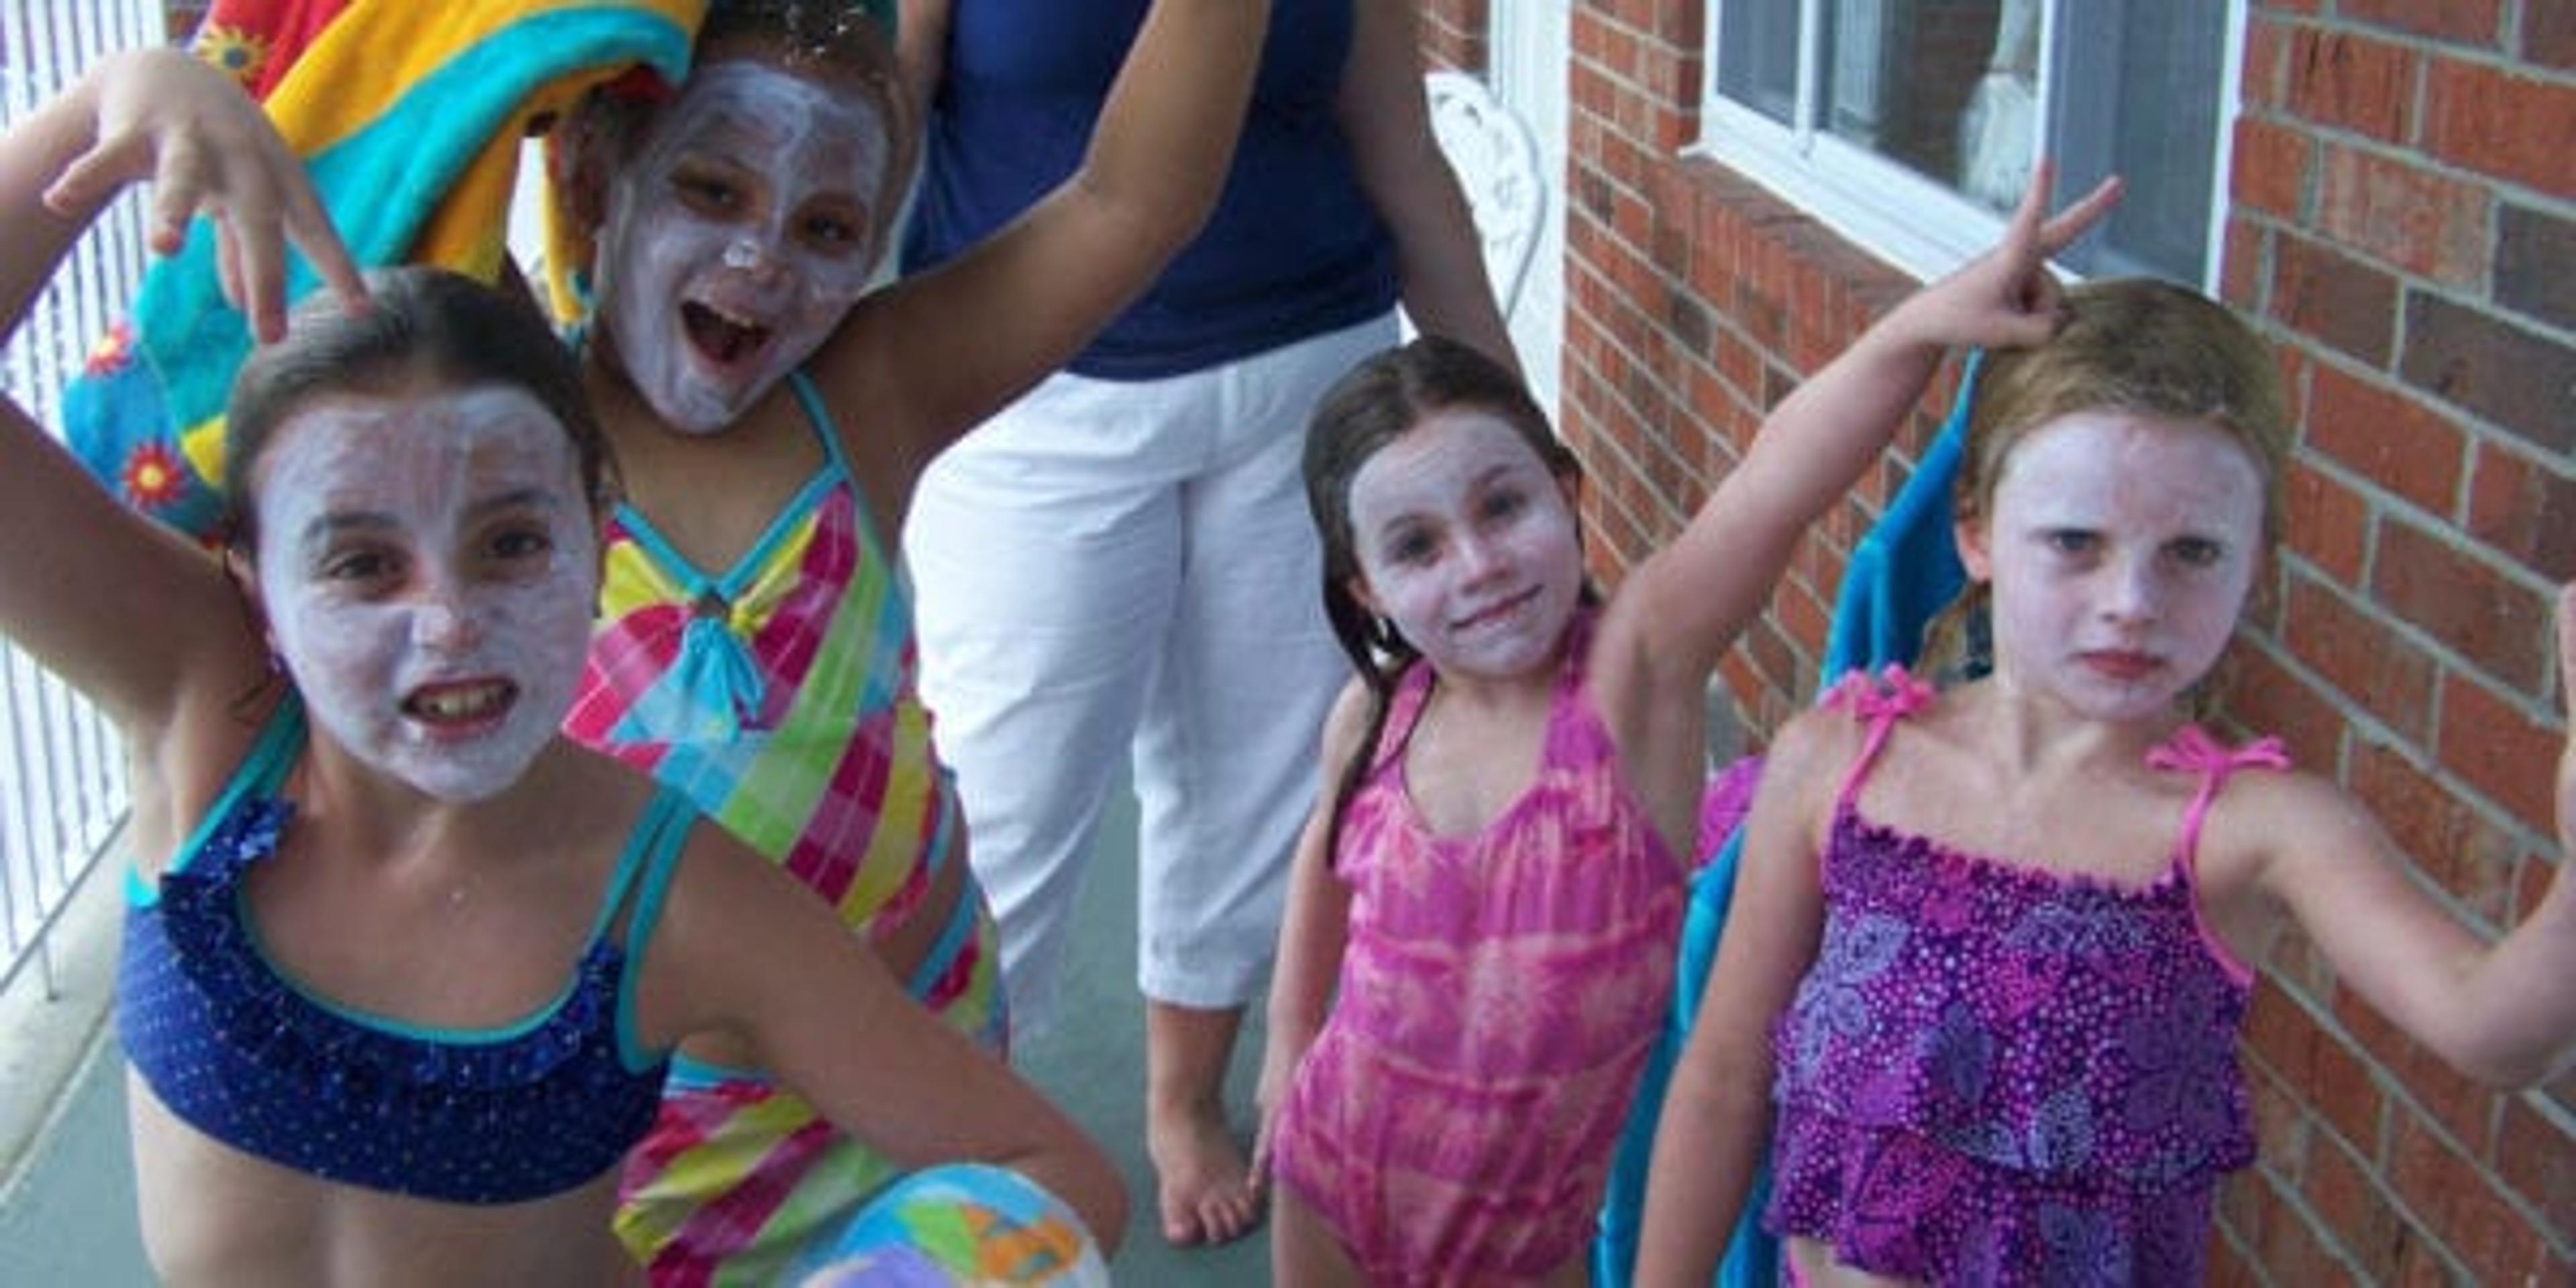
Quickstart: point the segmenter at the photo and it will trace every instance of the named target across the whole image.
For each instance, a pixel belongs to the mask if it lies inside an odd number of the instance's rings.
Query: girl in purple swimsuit
[[[1780,405],[1745,457],[1679,536],[1636,568],[1605,603],[1587,589],[1576,512],[1577,463],[1512,376],[1462,345],[1429,338],[1366,362],[1325,397],[1311,428],[1304,472],[1324,548],[1326,610],[1359,672],[1327,721],[1322,787],[1297,860],[1270,1010],[1261,1147],[1277,1179],[1273,1263],[1279,1285],[1578,1284],[1617,1137],[1671,989],[1686,876],[1706,774],[1705,686],[1721,653],[1760,609],[1807,528],[1873,463],[1946,345],[2043,339],[2053,319],[2045,258],[2099,218],[2117,194],[2107,185],[2055,220],[2043,221],[2044,188],[2033,188],[2003,249],[1913,302],[1871,345],[1880,414],[1854,417],[1803,392]]]
[[[1652,1164],[1638,1284],[1707,1285],[1768,1133],[1774,1180],[1764,1224],[1784,1238],[1784,1272],[1806,1284],[2199,1284],[2216,1181],[2257,1151],[2235,1047],[2259,964],[2282,921],[2295,922],[2351,990],[2464,1074],[2503,1087],[2545,1080],[2576,1051],[2576,883],[2561,878],[2511,935],[2485,945],[2409,883],[2365,809],[2325,779],[2291,771],[2275,739],[2225,746],[2190,721],[2273,541],[2290,425],[2274,361],[2259,338],[2221,305],[2172,284],[2127,279],[2073,288],[2055,338],[1984,362],[1953,500],[1957,539],[1985,640],[1976,678],[1938,692],[1902,672],[1850,679],[1776,738],[1753,807],[1728,929],[1665,1103]],[[1933,368],[1921,364],[1894,401],[1862,403],[1860,389],[1889,320],[1807,386],[1845,421],[1909,407]],[[2561,672],[2576,686],[2576,603],[2561,594]],[[2562,842],[2576,816],[2576,780],[2562,762],[2557,799]]]

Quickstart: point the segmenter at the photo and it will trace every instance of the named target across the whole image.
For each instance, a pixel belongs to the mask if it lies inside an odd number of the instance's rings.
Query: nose
[[[415,646],[430,652],[457,654],[469,652],[480,642],[481,625],[453,587],[437,587],[428,592],[414,610],[412,618],[412,636]]]
[[[1461,537],[1458,546],[1459,566],[1470,582],[1481,580],[1503,568],[1508,562],[1498,543],[1484,536],[1470,533]]]
[[[2158,614],[2164,589],[2151,556],[2121,560],[2109,570],[2099,605],[2102,615],[2112,621],[2131,623],[2152,621]]]
[[[777,252],[777,241],[768,229],[739,234],[727,243],[720,260],[726,268],[749,274],[764,280],[776,277],[787,271],[785,258]]]

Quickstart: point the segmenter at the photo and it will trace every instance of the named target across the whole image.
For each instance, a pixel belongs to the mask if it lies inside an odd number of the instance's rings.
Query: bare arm
[[[1201,227],[1222,190],[1246,107],[1269,12],[1268,0],[1156,0],[1109,93],[1082,166],[1039,202],[957,260],[900,281],[860,303],[812,367],[849,436],[889,436],[902,446],[897,492],[880,503],[899,511],[922,467],[942,448],[1063,363],[1144,290]]]
[[[1824,823],[1853,748],[1852,722],[1840,713],[1810,712],[1787,725],[1768,754],[1750,818],[1730,912],[1691,1032],[1667,1088],[1651,1157],[1636,1275],[1638,1288],[1706,1288],[1720,1263],[1767,1145],[1775,1064],[1768,1034],[1818,951],[1824,911],[1817,871]]]
[[[1352,47],[1335,112],[1351,148],[1357,177],[1395,240],[1405,309],[1420,329],[1472,345],[1517,373],[1520,368],[1483,261],[1481,243],[1460,184],[1431,131],[1425,99],[1414,5],[1403,0],[1357,0]]]
[[[1079,1212],[1105,1254],[1114,1251],[1126,1225],[1126,1194],[1116,1171],[1095,1143],[1033,1087],[906,995],[884,964],[809,892],[710,823],[696,828],[647,947],[639,1011],[646,1040],[666,1047],[693,1033],[716,1031],[748,1041],[770,1069],[840,1127],[908,1169],[969,1160],[1007,1167],[1039,1183]]]
[[[1770,412],[1744,460],[1725,478],[1676,539],[1642,562],[1619,589],[1605,615],[1592,658],[1595,693],[1630,769],[1662,817],[1686,818],[1697,789],[1702,741],[1701,695],[1717,661],[1767,601],[1808,527],[1845,494],[1883,450],[1952,346],[2026,346],[2047,340],[2055,332],[2057,288],[2046,262],[2100,218],[2118,198],[2117,181],[2108,181],[2052,219],[2046,217],[2050,171],[2042,166],[1997,248],[1906,299]]]
[[[1353,679],[1338,697],[1324,726],[1316,801],[1296,848],[1267,1011],[1265,1051],[1257,1098],[1261,1120],[1250,1164],[1255,1183],[1266,1175],[1273,1117],[1288,1090],[1296,1069],[1327,1019],[1347,942],[1349,890],[1333,873],[1328,844],[1340,781],[1364,737],[1368,700],[1363,684]]]
[[[2266,796],[2261,822],[2274,858],[2264,871],[2261,887],[2287,910],[2345,981],[2369,1003],[2462,1073],[2494,1086],[2520,1088],[2549,1080],[2576,1061],[2576,883],[2565,874],[2566,855],[2576,851],[2576,736],[2563,748],[2555,784],[2561,867],[2542,900],[2511,932],[2493,943],[2482,941],[2404,876],[2401,855],[2361,805],[2322,781],[2304,778]],[[2562,696],[2576,689],[2576,585],[2559,594],[2557,624]]]
[[[944,74],[952,0],[900,0],[897,43],[899,72],[916,121],[928,123],[931,105]]]
[[[152,249],[176,250],[191,214],[206,211],[222,222],[227,293],[247,303],[259,334],[273,337],[282,329],[286,242],[292,239],[346,295],[363,296],[354,272],[305,181],[300,164],[236,84],[181,52],[156,50],[114,56],[15,127],[0,150],[0,303],[12,335],[74,241],[125,186],[148,178],[155,188],[148,218]],[[167,721],[195,677],[211,673],[238,679],[257,646],[215,564],[174,535],[119,507],[18,406],[0,407],[0,628],[110,711],[131,732],[147,734]]]

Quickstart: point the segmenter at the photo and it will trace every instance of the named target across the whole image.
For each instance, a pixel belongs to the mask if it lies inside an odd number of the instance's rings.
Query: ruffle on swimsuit
[[[629,1034],[630,962],[639,955],[694,814],[675,793],[656,795],[621,856],[573,978],[553,1003],[514,1026],[478,1031],[422,1030],[336,1006],[298,988],[265,957],[243,901],[242,881],[253,866],[273,854],[292,817],[292,805],[274,795],[303,745],[304,723],[292,697],[280,709],[204,826],[161,878],[158,895],[131,885],[117,994],[118,1028],[129,1059],[163,1104],[198,1130],[233,1147],[324,1179],[447,1202],[493,1204],[533,1200],[578,1187],[611,1170],[651,1123],[665,1067],[663,1056],[638,1050]],[[624,950],[610,934],[619,910],[631,904]]]
[[[2164,875],[2140,888],[2062,877],[1967,853],[1866,821],[1855,808],[1860,786],[1894,725],[1930,700],[1930,690],[1895,671],[1880,685],[1849,685],[1833,699],[1872,728],[1837,807],[1821,875],[1829,913],[1817,959],[1774,1032],[1779,1109],[1769,1229],[1826,1242],[1842,1262],[1875,1273],[1944,1284],[2174,1284],[2199,1282],[2214,1180],[2254,1159],[2256,1142],[2235,1046],[2253,980],[2199,921],[2193,863],[2200,823],[2223,781],[2239,768],[2287,765],[2272,739],[2235,751],[2188,727],[2151,755],[2151,765],[2201,776]]]

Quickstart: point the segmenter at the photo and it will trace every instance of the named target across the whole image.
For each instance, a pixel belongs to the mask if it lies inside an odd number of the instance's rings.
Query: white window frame
[[[1818,97],[1822,80],[1822,11],[1834,0],[1799,0],[1798,76],[1792,126],[1784,126],[1754,108],[1719,94],[1721,11],[1729,0],[1709,0],[1703,53],[1704,93],[1701,137],[1685,152],[1705,157],[1754,180],[1850,240],[1921,280],[1941,276],[1992,245],[2001,233],[2004,218],[1952,187],[1825,129]],[[2193,284],[2213,292],[2221,281],[2235,120],[2239,114],[2247,12],[2246,0],[2228,0],[2218,83],[2211,89],[2220,96],[2202,280]],[[2040,48],[2057,50],[2057,15],[2062,6],[2091,0],[2045,0]],[[2051,76],[2041,76],[2036,112],[2045,148],[2054,109]],[[2107,272],[2145,271],[2141,265],[2112,263],[2096,266]],[[2071,200],[2073,181],[2061,175],[2057,200]]]

